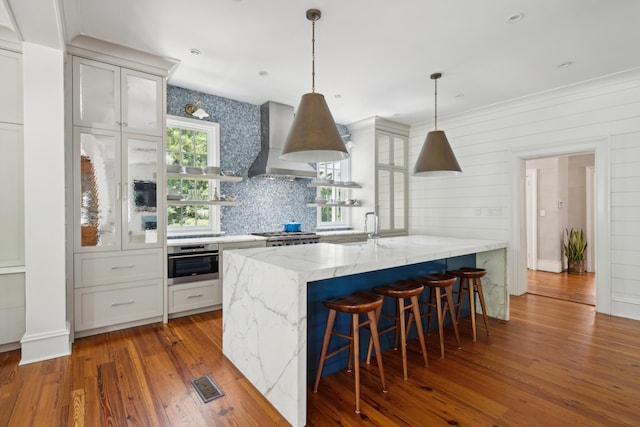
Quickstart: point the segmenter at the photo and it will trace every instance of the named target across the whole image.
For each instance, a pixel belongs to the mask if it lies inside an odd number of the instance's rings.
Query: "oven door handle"
[[[196,254],[180,255],[168,255],[169,260],[170,259],[177,259],[190,258],[208,256],[217,256],[220,254],[217,252],[213,252],[209,253],[200,253]]]

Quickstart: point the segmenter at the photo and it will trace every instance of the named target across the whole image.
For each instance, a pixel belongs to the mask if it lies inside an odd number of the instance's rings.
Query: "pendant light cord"
[[[434,105],[435,103],[434,120],[434,129],[437,130],[437,79],[438,78],[434,79],[435,90],[434,92],[435,98]]]
[[[315,21],[312,21],[312,93],[315,92]]]

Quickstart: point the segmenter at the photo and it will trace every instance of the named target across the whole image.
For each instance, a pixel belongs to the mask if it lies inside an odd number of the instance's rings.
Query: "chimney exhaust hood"
[[[307,163],[301,163],[281,160],[279,157],[294,118],[293,107],[272,101],[268,101],[261,106],[261,143],[260,152],[248,170],[248,177],[262,177],[270,179],[291,180],[298,178],[303,178],[307,179],[316,178],[317,172]]]

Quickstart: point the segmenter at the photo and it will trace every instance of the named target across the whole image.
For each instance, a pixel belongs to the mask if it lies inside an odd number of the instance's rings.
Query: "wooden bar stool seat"
[[[430,330],[433,313],[432,308],[435,308],[438,322],[438,326],[441,354],[441,358],[444,358],[445,351],[444,346],[443,326],[445,317],[448,309],[450,314],[458,348],[460,349],[461,345],[455,316],[453,294],[453,287],[457,280],[457,277],[450,274],[443,273],[439,274],[432,274],[414,279],[430,289],[428,307],[428,334]]]
[[[451,271],[448,273],[460,278],[460,286],[458,290],[458,297],[456,307],[456,321],[459,321],[460,314],[464,295],[468,295],[469,300],[470,314],[472,326],[473,340],[475,342],[477,337],[476,326],[475,294],[477,294],[481,306],[484,322],[486,328],[487,334],[490,334],[488,319],[482,287],[481,278],[487,274],[485,269],[469,267],[464,267],[459,269]]]
[[[381,313],[381,306],[377,314],[378,320],[382,316],[395,318],[394,325],[384,330],[378,332],[379,335],[390,331],[395,331],[395,348],[397,348],[398,338],[398,328],[400,331],[400,341],[402,352],[403,370],[404,380],[408,380],[406,347],[407,339],[407,325],[415,318],[424,360],[424,367],[428,366],[427,352],[422,327],[421,316],[419,310],[418,296],[423,292],[424,286],[417,282],[411,281],[400,281],[387,285],[373,288],[373,292],[377,294],[396,299],[397,301],[395,316],[387,316]],[[370,363],[371,351],[371,340],[370,340],[366,363]],[[407,323],[405,323],[405,311],[409,311],[410,315]],[[409,304],[405,306],[405,299],[409,299]]]
[[[360,327],[368,326],[374,346],[383,389],[386,393],[386,386],[377,330],[377,313],[382,305],[383,297],[379,295],[361,292],[357,292],[353,294],[324,301],[323,304],[329,309],[317,374],[314,386],[314,392],[317,392],[324,364],[327,359],[349,348],[348,368],[350,372],[353,360],[355,367],[355,377],[356,413],[360,413],[360,409],[359,332]],[[336,316],[337,312],[351,314],[351,334],[347,335],[333,331]],[[326,355],[332,335],[347,339],[350,343]],[[366,314],[368,319],[361,323],[359,319],[360,314]]]

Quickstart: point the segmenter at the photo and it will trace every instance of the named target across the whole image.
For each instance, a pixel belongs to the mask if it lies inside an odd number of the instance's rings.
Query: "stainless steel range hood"
[[[279,158],[283,146],[294,118],[293,107],[275,102],[269,101],[261,106],[261,150],[248,171],[248,177],[261,177],[273,179],[288,179],[303,178],[308,179],[317,177],[316,171],[307,163],[284,161]]]

